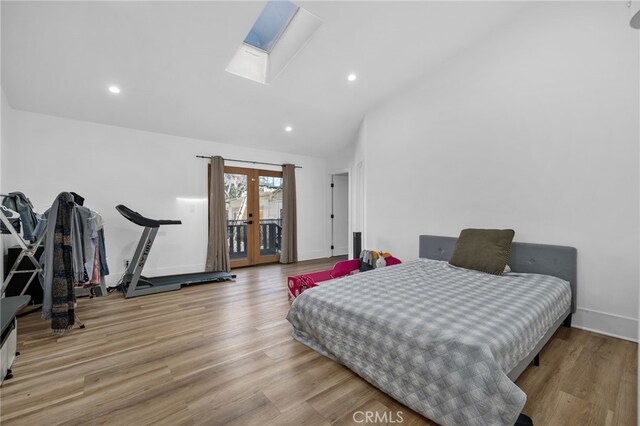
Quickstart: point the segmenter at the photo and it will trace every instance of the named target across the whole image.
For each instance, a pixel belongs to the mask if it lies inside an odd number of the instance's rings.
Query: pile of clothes
[[[38,222],[38,217],[34,210],[32,203],[22,192],[12,192],[3,198],[2,205],[7,208],[19,214],[21,218],[11,219],[9,220],[11,224],[19,234],[21,231],[21,225],[22,223],[23,240],[30,242],[34,242],[36,238],[34,231]],[[10,232],[2,222],[0,222],[0,233],[5,234],[9,234]]]
[[[368,250],[364,249],[360,254],[359,261],[360,259],[360,271],[362,272],[370,270],[381,267],[387,266],[388,262],[388,259],[392,258],[391,254],[387,252],[381,252],[373,250]]]

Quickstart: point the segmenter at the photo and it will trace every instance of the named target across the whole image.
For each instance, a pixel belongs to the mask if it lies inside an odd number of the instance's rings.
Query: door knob
[[[251,220],[247,221],[242,222],[245,224],[251,224],[254,222]]]

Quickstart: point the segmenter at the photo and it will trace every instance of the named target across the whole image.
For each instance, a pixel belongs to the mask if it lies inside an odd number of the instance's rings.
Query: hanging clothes
[[[99,268],[100,276],[103,277],[109,275],[109,270],[107,262],[107,258],[105,245],[104,228],[104,220],[100,214],[94,211],[95,221],[98,236],[97,239],[97,244],[96,251],[98,252]]]
[[[100,285],[101,276],[100,271],[100,258],[99,252],[98,248],[95,252],[94,260],[91,277],[89,284],[92,286],[95,286]]]
[[[75,319],[75,297],[74,288],[72,231],[74,202],[71,194],[64,192],[57,197],[48,213],[47,232],[45,239],[45,247],[43,255],[45,267],[44,282],[44,298],[42,310],[43,319],[51,319],[51,327],[55,333],[61,333],[73,327]]]
[[[72,217],[72,231],[73,257],[72,261],[73,265],[74,280],[76,284],[85,284],[89,283],[91,278],[97,251],[100,250],[99,259],[101,263],[101,276],[103,277],[109,274],[104,246],[104,232],[98,232],[98,220],[102,228],[104,223],[100,215],[86,207],[80,206],[74,203]],[[52,209],[48,209],[42,216],[36,228],[35,235],[38,236],[47,228],[49,222],[56,219],[52,215]],[[46,264],[46,261],[41,261],[41,264]]]
[[[70,192],[74,199],[74,201],[77,205],[82,206],[84,205],[84,200],[86,199],[75,192]]]
[[[97,241],[97,231],[95,223],[95,217],[90,209],[76,204],[73,213],[73,241],[74,249],[73,260],[76,283],[85,283],[89,282],[93,266]]]
[[[40,259],[44,272],[41,282],[44,291],[43,318],[52,320],[52,327],[57,334],[73,327],[74,315],[73,303],[69,306],[70,300],[75,302],[74,287],[100,285],[103,278],[109,273],[104,248],[104,221],[99,214],[74,202],[74,196],[70,193],[64,192],[58,195],[51,208],[43,214],[35,230],[36,237],[46,231],[44,252]],[[70,282],[71,290],[67,290]]]
[[[103,278],[109,274],[107,262],[104,238],[104,220],[100,214],[92,210],[90,218],[88,222],[88,229],[92,234],[91,242],[91,246],[88,251],[86,246],[84,247],[85,251],[85,257],[84,270],[88,274],[83,277],[83,280],[78,280],[78,285],[83,286],[93,286],[100,285]],[[97,232],[93,233],[94,228]]]
[[[102,277],[109,275],[109,270],[107,260],[106,250],[105,245],[104,228],[98,230],[98,249],[99,255],[100,273]]]

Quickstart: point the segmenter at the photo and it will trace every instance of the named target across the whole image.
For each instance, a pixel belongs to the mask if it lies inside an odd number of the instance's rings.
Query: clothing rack
[[[28,244],[18,233],[11,222],[6,216],[3,209],[0,208],[0,219],[4,224],[16,241],[21,249],[21,251],[6,277],[3,281],[0,294],[4,293],[14,275],[24,273],[30,273],[31,275],[21,292],[20,295],[24,295],[36,276],[42,274],[43,270],[35,256],[37,250],[46,235],[46,230],[34,243]],[[22,270],[18,270],[19,267],[22,261],[26,257],[32,264],[34,269]],[[8,196],[4,194],[0,194],[2,196]]]
[[[21,251],[3,282],[0,294],[4,294],[15,274],[30,273],[31,275],[19,294],[23,296],[36,277],[40,274],[44,277],[44,270],[36,256],[37,249],[44,243],[48,231],[46,227],[37,233],[37,239],[32,243],[26,240],[17,230],[12,221],[21,220],[20,216],[17,212],[0,205],[0,220],[5,226],[9,232],[17,242]],[[94,285],[74,286],[74,292],[77,297],[79,291],[88,291],[92,298],[96,294],[95,290],[99,289],[100,295],[105,296],[108,294],[106,286],[105,278],[101,275],[98,283]],[[26,257],[34,267],[31,269],[23,270],[19,270],[21,264]],[[85,324],[74,310],[75,323],[82,329],[85,328]],[[0,194],[0,197],[11,197],[11,194]],[[80,196],[74,193],[71,193],[75,198]]]
[[[228,159],[225,158],[224,161],[235,162],[266,165],[277,166],[283,166],[283,164],[272,163],[246,160]],[[213,156],[209,156],[197,155],[196,158],[211,159],[212,157]],[[295,168],[302,168],[302,166],[294,165]]]
[[[35,256],[38,249],[42,244],[46,235],[46,228],[34,243],[27,243],[11,224],[10,219],[17,219],[15,218],[7,218],[2,208],[0,208],[0,218],[6,227],[17,242],[21,251],[2,283],[0,291],[0,295],[4,293],[12,279],[16,274],[30,273],[32,274],[19,294],[24,295],[36,276],[43,273],[43,269]],[[79,291],[88,290],[92,298],[96,294],[95,289],[101,290],[99,296],[106,296],[108,293],[105,278],[101,276],[98,286],[76,287],[76,295]],[[18,270],[24,258],[28,258],[35,269]],[[4,194],[0,193],[0,197],[10,197],[10,194]]]

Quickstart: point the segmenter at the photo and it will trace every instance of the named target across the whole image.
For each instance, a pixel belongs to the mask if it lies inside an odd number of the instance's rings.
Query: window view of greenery
[[[259,201],[258,212],[254,212],[253,220],[259,218],[260,234],[260,256],[278,255],[280,253],[282,230],[282,177],[264,176],[259,176]],[[232,259],[242,259],[247,257],[248,231],[247,193],[248,189],[247,175],[226,173],[224,177],[224,184],[227,215],[227,221],[230,255]]]
[[[282,231],[282,185],[283,181],[282,177],[260,176],[259,183],[260,234],[260,255],[265,256],[280,255]]]

